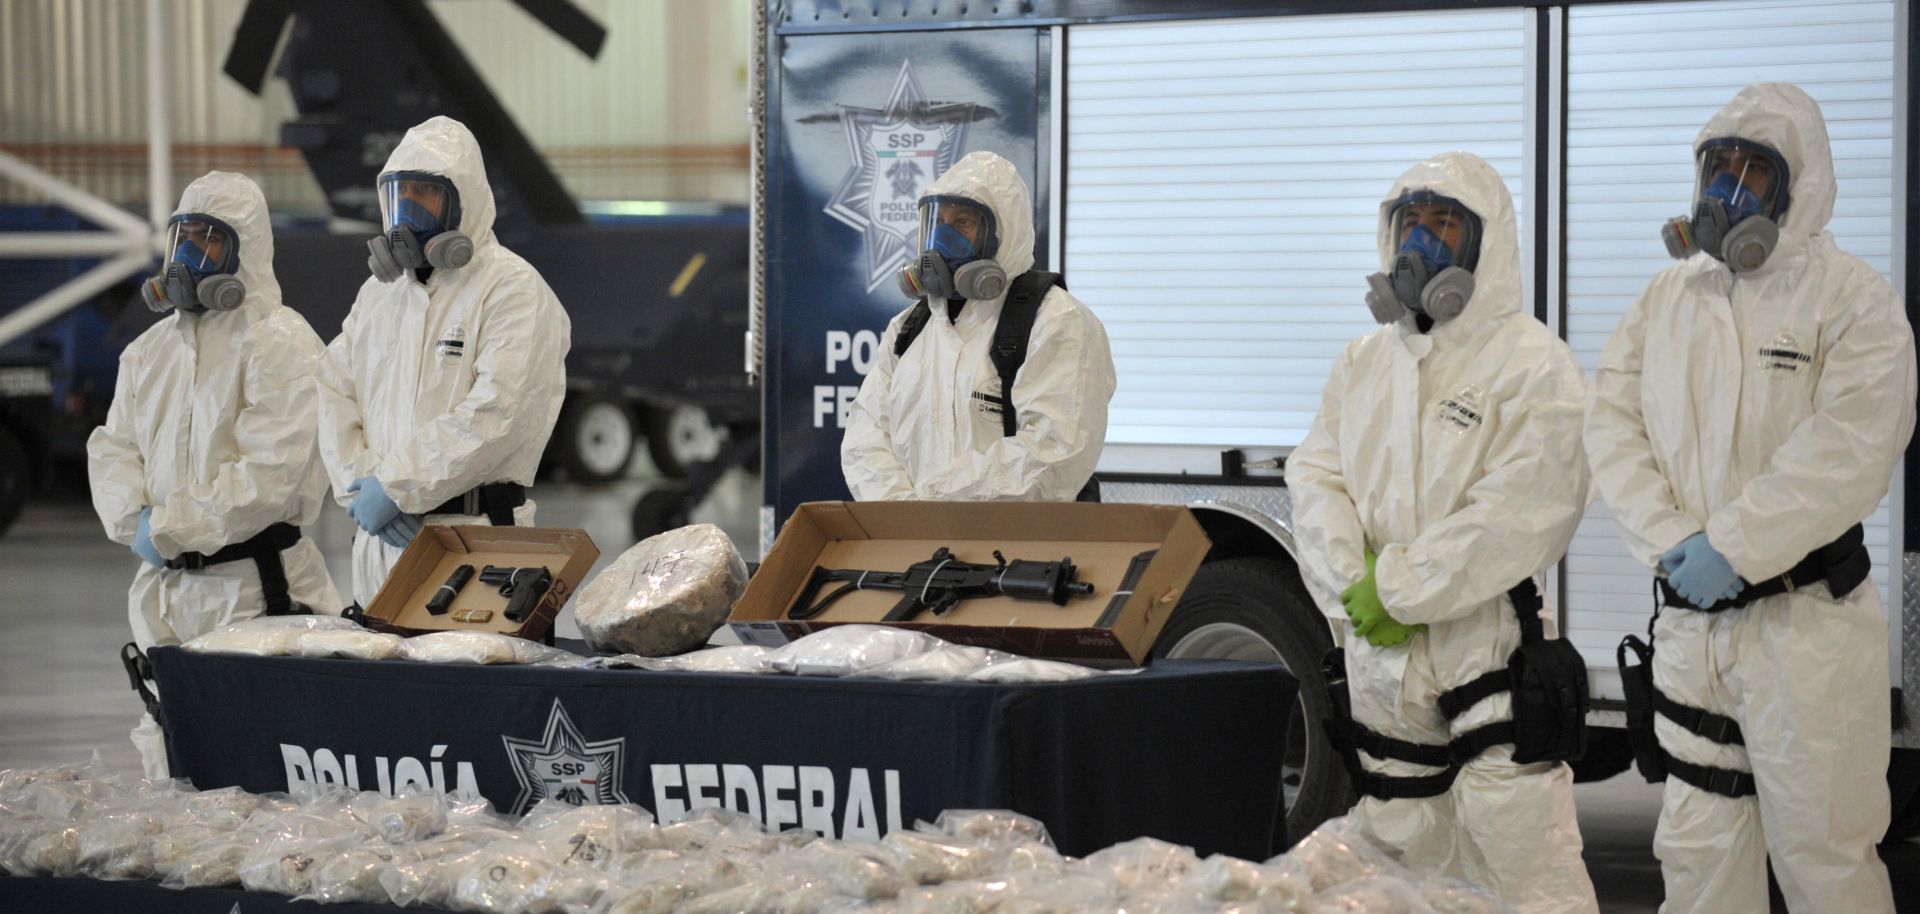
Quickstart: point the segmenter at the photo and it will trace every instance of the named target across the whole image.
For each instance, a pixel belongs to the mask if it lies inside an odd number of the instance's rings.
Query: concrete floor
[[[80,760],[96,750],[109,768],[135,774],[139,764],[126,736],[139,708],[116,658],[120,646],[129,640],[124,595],[136,561],[126,550],[105,540],[90,506],[74,502],[31,505],[16,526],[0,539],[0,567],[10,570],[0,598],[0,615],[10,636],[0,640],[0,769],[38,766]],[[1606,913],[1656,912],[1661,896],[1659,869],[1650,847],[1661,791],[1630,774],[1576,788],[1588,865]],[[651,484],[645,477],[606,486],[543,485],[536,490],[542,526],[583,527],[594,537],[604,565],[632,544],[628,515],[633,500]],[[693,518],[721,525],[749,556],[757,550],[759,479],[735,471]],[[1906,843],[1886,853],[1901,911],[1920,913],[1920,844]],[[348,581],[347,551],[352,527],[343,512],[330,512],[310,533],[319,540],[337,582]],[[560,620],[561,636],[578,636],[569,614]]]

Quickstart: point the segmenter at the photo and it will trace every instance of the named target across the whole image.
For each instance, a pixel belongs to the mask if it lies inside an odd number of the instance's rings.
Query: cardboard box
[[[774,646],[834,625],[880,622],[902,597],[898,592],[863,590],[848,593],[812,619],[797,622],[786,617],[816,567],[901,572],[945,546],[965,562],[992,564],[994,549],[1010,560],[1055,561],[1070,557],[1078,570],[1078,580],[1094,584],[1094,595],[1072,599],[1065,605],[1002,596],[964,601],[942,617],[925,611],[914,621],[891,624],[928,632],[949,641],[1026,655],[1106,666],[1142,664],[1211,545],[1195,517],[1184,507],[1085,503],[821,502],[801,505],[788,521],[730,616],[729,624],[744,643]],[[844,585],[828,582],[818,596],[822,597]]]
[[[432,524],[424,527],[398,560],[384,585],[364,612],[368,622],[375,629],[408,636],[441,631],[493,632],[547,641],[558,613],[598,558],[598,550],[585,530],[571,529]],[[507,567],[545,566],[555,578],[547,593],[525,618],[516,622],[504,616],[510,598],[500,595],[498,585],[481,581],[478,574],[488,565]],[[460,590],[445,614],[431,614],[425,606],[459,565],[472,565],[476,575]],[[486,621],[461,621],[457,618],[467,609],[491,615]]]

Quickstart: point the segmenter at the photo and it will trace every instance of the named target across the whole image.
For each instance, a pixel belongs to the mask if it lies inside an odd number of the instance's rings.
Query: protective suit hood
[[[1503,314],[1519,311],[1524,298],[1520,281],[1517,222],[1510,194],[1498,171],[1476,155],[1455,151],[1440,154],[1412,167],[1398,179],[1379,207],[1377,243],[1382,271],[1390,271],[1397,250],[1390,218],[1394,204],[1409,192],[1423,190],[1458,200],[1480,217],[1482,224],[1479,259],[1473,271],[1475,291],[1461,314],[1448,323],[1480,323]]]
[[[968,154],[937,179],[923,192],[923,196],[944,195],[959,196],[975,202],[991,211],[1000,234],[999,249],[994,259],[1012,280],[1032,268],[1034,239],[1032,210],[1028,188],[1012,163],[994,153],[981,151]]]
[[[269,212],[263,193],[251,179],[241,174],[213,171],[190,183],[184,191],[173,215],[202,214],[219,219],[232,228],[238,240],[239,265],[235,275],[246,286],[246,299],[238,312],[257,311],[281,304],[281,291],[273,270],[274,246]],[[213,311],[204,316],[216,316]]]
[[[474,243],[474,258],[479,258],[492,246],[495,206],[480,147],[475,137],[463,123],[445,116],[436,116],[410,129],[387,160],[379,174],[408,171],[442,175],[453,183],[460,201],[460,224],[454,228],[466,234]]]
[[[1735,137],[1768,145],[1783,156],[1790,172],[1789,205],[1780,222],[1780,244],[1768,266],[1782,255],[1803,247],[1808,240],[1823,233],[1831,218],[1837,191],[1828,133],[1818,103],[1797,86],[1785,83],[1757,83],[1744,88],[1707,122],[1692,144],[1696,158],[1704,144],[1711,140]]]

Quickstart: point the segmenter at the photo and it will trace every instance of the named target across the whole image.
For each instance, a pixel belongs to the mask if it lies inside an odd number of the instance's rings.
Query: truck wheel
[[[1888,773],[1892,818],[1883,842],[1905,841],[1920,835],[1920,749],[1892,748]]]
[[[1326,820],[1343,813],[1355,801],[1341,762],[1328,744],[1318,723],[1332,711],[1327,689],[1320,672],[1322,658],[1333,645],[1331,634],[1299,583],[1298,575],[1276,558],[1248,557],[1213,561],[1201,566],[1152,650],[1154,657],[1235,659],[1283,664],[1299,682],[1300,689],[1288,731],[1283,789],[1288,842],[1297,842]]]
[[[637,428],[633,413],[625,403],[608,397],[593,395],[569,406],[564,413],[556,439],[559,463],[571,480],[586,482],[605,482],[623,477],[636,448]]]
[[[634,505],[631,520],[633,534],[636,540],[642,540],[658,534],[690,524],[690,514],[694,506],[685,492],[669,485],[647,491]]]
[[[684,478],[693,465],[715,459],[728,439],[726,429],[713,423],[705,410],[690,406],[653,408],[648,414],[647,437],[648,452],[660,473],[670,478]]]
[[[9,429],[0,426],[0,535],[4,533],[17,520],[24,505],[31,485],[31,457],[21,439]]]

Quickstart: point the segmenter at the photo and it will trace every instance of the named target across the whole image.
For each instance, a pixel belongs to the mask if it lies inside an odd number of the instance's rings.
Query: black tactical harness
[[[1012,283],[997,321],[989,354],[1000,381],[1000,396],[988,399],[1000,409],[1003,437],[1015,437],[1020,426],[1012,392],[1015,378],[1027,357],[1032,329],[1037,319],[1037,311],[1053,287],[1067,288],[1061,274],[1031,270],[1016,278]],[[922,298],[910,311],[903,321],[893,347],[895,359],[903,356],[924,329],[932,314],[926,299]],[[1101,500],[1099,481],[1091,477],[1076,496],[1076,501],[1097,503]]]
[[[1539,614],[1543,602],[1531,578],[1507,592],[1521,625],[1522,641],[1503,669],[1492,671],[1440,695],[1437,707],[1449,723],[1486,698],[1508,691],[1513,695],[1511,719],[1483,725],[1436,746],[1389,737],[1353,720],[1342,649],[1331,650],[1322,665],[1334,713],[1322,722],[1329,740],[1343,759],[1356,792],[1381,799],[1421,799],[1446,794],[1466,764],[1493,746],[1513,743],[1515,763],[1578,760],[1586,751],[1585,719],[1589,702],[1585,665],[1577,650],[1562,639],[1547,640]],[[1435,774],[1399,776],[1369,772],[1359,763],[1359,750],[1374,757],[1445,769]]]
[[[1751,772],[1692,763],[1669,754],[1658,742],[1654,722],[1655,715],[1663,716],[1686,731],[1720,745],[1745,746],[1744,737],[1736,719],[1675,701],[1656,688],[1653,675],[1654,625],[1662,605],[1711,614],[1744,607],[1756,601],[1824,582],[1835,600],[1843,599],[1868,578],[1872,560],[1864,545],[1864,527],[1857,523],[1834,541],[1814,551],[1783,575],[1744,588],[1737,598],[1702,609],[1681,597],[1663,577],[1655,580],[1656,605],[1645,642],[1636,635],[1625,636],[1616,651],[1616,661],[1622,677],[1627,707],[1627,729],[1635,760],[1648,783],[1662,782],[1669,774],[1698,789],[1734,799],[1756,794],[1756,782]]]
[[[247,540],[226,546],[212,553],[186,552],[164,562],[165,567],[172,570],[198,571],[217,565],[246,560],[253,561],[260,576],[266,616],[309,615],[312,608],[293,603],[281,553],[300,541],[302,533],[298,527],[282,522],[273,524]],[[149,715],[164,729],[166,722],[158,697],[147,684],[152,680],[151,668],[146,657],[137,644],[129,642],[121,649],[121,661],[129,679],[130,687],[137,693]]]
[[[1044,299],[1053,287],[1066,288],[1061,274],[1030,270],[1013,280],[995,327],[990,354],[1001,383],[1000,394],[994,401],[1000,408],[1004,437],[1015,437],[1018,431],[1018,418],[1012,395],[1014,380],[1027,355],[1031,332]],[[911,310],[903,322],[894,344],[893,351],[896,358],[903,356],[924,328],[931,316],[931,309],[923,297]]]
[[[281,552],[297,543],[302,535],[298,527],[283,522],[273,524],[254,536],[242,542],[229,545],[211,554],[187,552],[165,562],[167,569],[197,571],[216,565],[245,560],[253,560],[259,573],[265,602],[265,615],[274,616],[312,613],[310,608],[295,606],[291,599]]]

